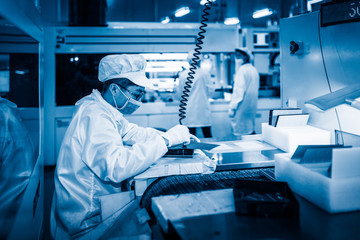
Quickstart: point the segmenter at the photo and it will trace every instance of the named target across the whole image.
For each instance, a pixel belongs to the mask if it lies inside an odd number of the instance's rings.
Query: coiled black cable
[[[180,102],[179,109],[179,122],[182,126],[182,120],[186,118],[186,108],[190,90],[191,89],[195,73],[196,68],[197,69],[200,58],[199,55],[201,55],[200,50],[202,49],[203,39],[205,38],[204,33],[206,33],[205,27],[209,26],[205,23],[208,21],[207,15],[208,17],[209,13],[208,11],[211,9],[212,2],[211,0],[207,0],[207,1],[204,5],[200,29],[196,41],[196,47],[194,50],[193,58],[192,58],[187,79],[185,83]]]

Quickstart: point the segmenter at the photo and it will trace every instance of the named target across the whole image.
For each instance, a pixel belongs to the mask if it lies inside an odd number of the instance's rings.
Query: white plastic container
[[[353,168],[359,169],[360,162],[354,159],[342,158],[344,167],[337,166],[333,164],[331,169],[336,168],[336,171],[343,167],[347,168],[346,172],[350,173],[348,175],[344,174],[337,174],[332,177],[332,173],[329,172],[329,163],[327,167],[323,164],[299,164],[291,160],[291,154],[286,153],[275,155],[275,176],[277,181],[284,181],[288,183],[292,191],[293,191],[329,213],[333,213],[346,212],[360,210],[360,171],[357,175],[347,169]],[[360,155],[360,148],[357,150]]]

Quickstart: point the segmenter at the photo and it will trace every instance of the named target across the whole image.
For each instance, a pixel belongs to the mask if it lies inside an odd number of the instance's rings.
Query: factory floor
[[[54,189],[54,178],[55,166],[45,166],[44,171],[44,211],[43,232],[43,239],[47,240],[51,239],[50,226],[50,213],[53,195]]]

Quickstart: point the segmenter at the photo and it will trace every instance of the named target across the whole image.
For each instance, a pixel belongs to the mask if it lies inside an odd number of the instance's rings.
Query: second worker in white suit
[[[189,128],[191,134],[199,136],[196,132],[196,128],[201,128],[205,138],[209,138],[212,137],[211,128],[211,112],[209,98],[209,90],[208,86],[210,81],[210,73],[201,68],[201,57],[198,63],[198,67],[195,71],[193,82],[191,86],[186,108],[186,117],[183,121],[183,124]],[[189,69],[187,69],[179,73],[179,86],[178,95],[179,99],[184,89],[185,83],[187,80]],[[192,64],[193,52],[189,52],[187,59],[190,64]]]
[[[251,64],[250,59],[251,55],[247,52],[236,48],[235,52],[236,72],[234,77],[234,81],[233,90],[231,101],[229,105],[229,116],[231,120],[232,131],[235,136],[250,134],[255,134],[255,120],[257,108],[258,97],[259,81],[260,81],[259,74],[255,67]]]

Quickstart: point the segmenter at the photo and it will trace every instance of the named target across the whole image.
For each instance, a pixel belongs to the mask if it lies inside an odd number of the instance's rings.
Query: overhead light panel
[[[170,22],[170,18],[167,16],[163,18],[162,17],[161,22],[162,24],[166,24]]]
[[[188,53],[143,53],[145,54],[140,54],[147,60],[185,60],[187,59]]]
[[[239,23],[240,22],[238,17],[234,17],[230,18],[225,18],[224,23],[226,25],[235,25]]]
[[[189,7],[184,7],[177,9],[175,12],[175,17],[181,17],[187,15],[189,12],[190,14],[190,10]]]
[[[147,64],[147,68],[179,68],[181,69],[187,62],[188,61],[148,61]]]
[[[268,8],[260,10],[254,12],[253,14],[253,18],[261,18],[267,16],[269,16],[273,14],[273,11]]]
[[[145,72],[179,72],[183,70],[183,68],[179,67],[168,67],[160,68],[156,67],[156,68],[147,67],[145,70]]]
[[[200,3],[201,5],[205,5],[205,3],[209,0],[201,0]],[[210,0],[210,2],[214,2],[217,0]]]

